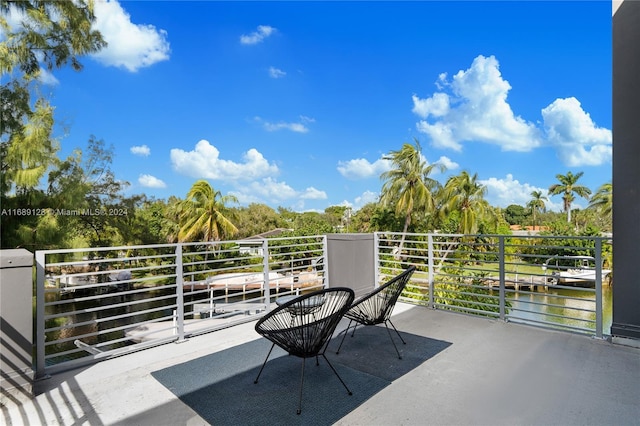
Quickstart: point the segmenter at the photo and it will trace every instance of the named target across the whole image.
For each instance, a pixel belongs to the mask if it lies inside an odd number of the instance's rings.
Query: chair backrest
[[[284,349],[291,354],[302,357],[311,357],[317,355],[332,336],[337,325],[344,314],[354,300],[354,293],[352,289],[337,287],[317,291],[306,294],[290,301],[276,308],[265,315],[256,323],[255,330],[261,335]]]
[[[358,320],[364,323],[373,325],[382,323],[388,320],[399,297],[409,281],[410,278],[416,269],[416,267],[412,265],[401,273],[395,276],[368,294],[357,300],[347,315],[349,317],[357,317]]]

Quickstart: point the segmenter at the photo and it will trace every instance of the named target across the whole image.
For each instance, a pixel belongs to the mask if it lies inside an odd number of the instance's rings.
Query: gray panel
[[[374,234],[327,234],[328,268],[330,287],[349,287],[355,291],[357,297],[370,291],[375,287],[374,242]]]
[[[9,250],[0,250],[0,326],[1,336],[0,359],[0,387],[2,396],[11,395],[18,398],[31,395],[33,378],[33,329],[32,282],[33,254],[23,249],[11,249]]]
[[[613,227],[614,231],[613,248],[614,255],[613,270],[614,283],[613,292],[613,321],[611,332],[616,336],[640,338],[640,275],[637,270],[640,259],[640,251],[638,247],[640,240],[640,170],[638,164],[640,157],[640,43],[640,2],[626,1],[619,6],[613,18],[613,137],[614,141],[613,158]]]

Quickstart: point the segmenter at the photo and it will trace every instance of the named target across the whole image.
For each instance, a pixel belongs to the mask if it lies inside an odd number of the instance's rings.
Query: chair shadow
[[[395,380],[414,369],[448,347],[451,343],[412,334],[399,332],[408,344],[399,346],[404,359],[399,359],[383,326],[359,328],[353,338],[348,336],[339,355],[334,354],[343,335],[334,336],[328,347],[326,355],[354,395],[349,396],[325,361],[320,356],[320,365],[316,366],[315,358],[307,358],[304,379],[302,410],[300,415],[296,414],[300,381],[300,358],[286,355],[284,351],[275,349],[266,365],[259,382],[254,384],[259,368],[271,345],[266,339],[260,339],[181,364],[153,372],[153,377],[165,386],[209,423],[217,425],[299,424],[312,425],[326,425],[334,423],[349,413]]]

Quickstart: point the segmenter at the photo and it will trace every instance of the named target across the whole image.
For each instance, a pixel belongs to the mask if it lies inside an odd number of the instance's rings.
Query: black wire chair
[[[355,322],[352,333],[352,337],[354,336],[356,327],[360,324],[366,326],[371,325],[384,324],[387,331],[400,360],[402,357],[387,325],[388,322],[393,328],[404,345],[406,343],[389,318],[399,297],[417,267],[411,265],[410,267],[373,291],[359,298],[353,303],[344,316],[350,320],[340,344],[336,352],[338,354],[353,322]]]
[[[279,346],[290,354],[302,358],[302,371],[300,385],[300,394],[297,415],[301,412],[305,362],[306,358],[315,357],[318,366],[318,357],[322,356],[351,396],[352,393],[324,354],[326,347],[334,332],[336,327],[346,311],[354,300],[354,291],[348,288],[331,288],[317,291],[301,296],[279,306],[262,317],[256,324],[255,331],[273,343],[254,382],[257,383],[260,376],[275,345]]]

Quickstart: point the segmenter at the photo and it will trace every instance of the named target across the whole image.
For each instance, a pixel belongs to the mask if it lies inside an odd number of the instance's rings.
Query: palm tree
[[[580,172],[574,175],[570,170],[566,175],[557,174],[556,177],[560,183],[551,185],[549,188],[549,195],[556,195],[563,194],[563,206],[564,210],[567,214],[567,221],[571,223],[571,204],[575,199],[574,193],[588,200],[591,193],[590,189],[584,186],[576,184],[584,172]]]
[[[533,197],[529,202],[527,206],[531,209],[533,217],[533,223],[536,227],[536,212],[544,212],[546,208],[545,201],[549,201],[547,197],[543,195],[542,191],[533,191],[529,194]]]
[[[588,208],[593,208],[601,211],[603,214],[608,215],[612,213],[612,183],[606,183],[601,185],[591,199]]]
[[[444,187],[443,192],[443,213],[446,214],[452,211],[460,211],[460,217],[459,232],[465,234],[472,234],[477,233],[480,219],[494,213],[487,201],[483,199],[487,190],[486,186],[482,185],[477,182],[477,174],[470,176],[467,171],[462,171],[459,175],[450,177]]]
[[[187,195],[185,200],[180,203],[179,209],[180,229],[178,235],[179,241],[192,241],[201,237],[204,241],[218,241],[222,239],[233,235],[239,231],[236,227],[224,214],[226,210],[225,203],[232,202],[237,202],[236,196],[230,195],[222,196],[219,191],[215,191],[206,180],[198,180],[191,188]]]
[[[380,178],[384,181],[380,200],[383,206],[394,206],[396,214],[404,216],[403,235],[398,249],[400,254],[404,241],[404,235],[410,226],[413,213],[418,212],[429,213],[435,210],[434,194],[440,184],[429,176],[434,169],[445,170],[445,166],[439,163],[428,164],[423,156],[419,141],[414,138],[414,145],[405,143],[400,150],[390,152],[384,159],[390,161],[392,165],[391,169],[382,173]]]

